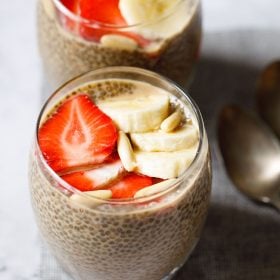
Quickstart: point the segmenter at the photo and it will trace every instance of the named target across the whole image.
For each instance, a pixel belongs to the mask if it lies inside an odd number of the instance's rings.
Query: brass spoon
[[[224,160],[225,166],[230,177],[238,189],[252,199],[273,205],[280,210],[280,145],[275,136],[265,124],[256,117],[234,105],[224,107],[219,117],[218,130],[218,139],[222,156]]]
[[[257,105],[259,113],[268,125],[273,129],[275,133],[280,140],[280,61],[276,61],[268,66],[262,73],[259,79],[257,87]]]

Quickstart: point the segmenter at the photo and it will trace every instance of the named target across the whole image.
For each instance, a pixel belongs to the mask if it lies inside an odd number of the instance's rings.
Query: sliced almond
[[[191,124],[193,124],[193,120],[191,118],[187,118],[187,121],[186,119],[187,124],[193,125]]]
[[[166,132],[170,132],[176,129],[179,125],[181,123],[182,117],[181,113],[178,111],[176,111],[173,113],[162,122],[160,128],[164,131]]]
[[[55,8],[53,3],[52,0],[41,0],[45,11],[47,15],[50,19],[54,19],[55,17]]]
[[[105,35],[103,36],[102,36],[100,41],[102,45],[106,47],[118,49],[131,51],[135,50],[138,46],[137,42],[134,40],[125,36],[119,35]]]
[[[149,54],[150,56],[155,58],[159,56],[160,55],[160,51],[164,49],[163,46],[163,42],[153,42],[149,43],[146,47],[145,45],[145,52]]]
[[[169,179],[153,185],[142,189],[136,192],[134,196],[134,198],[138,198],[143,197],[150,196],[163,191],[167,190],[170,186],[170,185],[176,181],[176,179]]]
[[[136,166],[136,163],[135,158],[131,144],[129,139],[123,131],[119,131],[118,144],[117,149],[122,163],[125,169],[130,172],[134,170]]]
[[[98,198],[106,200],[106,199],[110,199],[112,197],[112,193],[111,190],[98,190],[94,191],[90,191],[84,192],[82,193],[91,197],[81,196],[83,195],[74,194],[70,197],[70,201],[73,202],[77,204],[81,204],[90,208],[93,208],[100,204],[101,202]]]

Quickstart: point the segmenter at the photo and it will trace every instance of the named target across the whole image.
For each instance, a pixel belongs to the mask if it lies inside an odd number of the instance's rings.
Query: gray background
[[[218,280],[237,279],[280,279],[280,223],[279,214],[272,209],[257,205],[245,198],[234,189],[225,173],[216,148],[215,137],[215,118],[223,103],[234,102],[253,107],[255,81],[261,69],[272,60],[280,57],[280,0],[203,0],[204,18],[204,37],[201,60],[197,68],[197,74],[190,91],[203,113],[213,149],[214,171],[213,191],[209,214],[201,240],[192,256],[178,276],[178,279]],[[0,7],[0,150],[0,177],[1,181],[0,210],[0,279],[7,280],[39,279],[52,280],[65,279],[57,269],[55,263],[46,251],[42,250],[30,205],[27,178],[27,166],[28,152],[34,131],[36,117],[40,108],[43,77],[41,73],[40,62],[36,44],[35,0],[26,1],[16,0],[10,2],[2,0]]]

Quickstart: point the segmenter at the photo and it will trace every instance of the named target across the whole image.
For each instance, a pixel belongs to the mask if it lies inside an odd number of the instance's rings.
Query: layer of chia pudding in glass
[[[194,65],[198,57],[201,35],[201,9],[200,0],[149,0],[145,1],[137,0],[101,0],[97,1],[85,0],[38,0],[37,19],[39,48],[48,82],[55,88],[72,77],[97,68],[109,66],[135,66],[153,70],[166,76],[184,86],[190,79]]]
[[[116,67],[93,71],[70,81],[53,94],[44,106],[38,120],[35,142],[31,153],[30,168],[30,187],[33,207],[38,225],[43,238],[64,269],[75,279],[89,280],[154,279],[162,279],[178,269],[186,260],[197,242],[207,213],[211,186],[211,169],[207,137],[199,111],[188,96],[170,82],[151,72],[134,68]]]

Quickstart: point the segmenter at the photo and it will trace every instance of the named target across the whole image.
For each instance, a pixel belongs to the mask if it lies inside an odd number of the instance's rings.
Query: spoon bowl
[[[260,119],[248,112],[234,105],[228,105],[221,111],[218,122],[218,140],[221,152],[228,174],[238,189],[252,199],[272,204],[280,209],[280,145],[275,136],[271,131]]]
[[[258,110],[260,115],[263,119],[273,130],[280,140],[280,61],[276,61],[268,66],[262,73],[258,80],[257,87],[257,92],[256,97]]]

